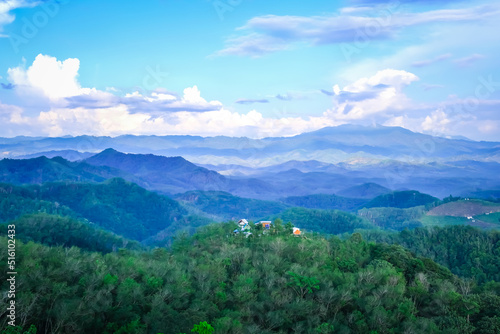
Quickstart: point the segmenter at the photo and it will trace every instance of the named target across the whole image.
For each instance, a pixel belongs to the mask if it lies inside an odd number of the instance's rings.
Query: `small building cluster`
[[[245,219],[240,219],[237,223],[238,227],[232,232],[235,234],[240,234],[240,233],[244,234],[247,239],[251,234],[252,236],[252,232],[250,232],[251,227],[249,222]],[[256,226],[261,225],[263,229],[263,234],[266,234],[267,231],[271,229],[272,223],[271,221],[261,221],[254,224]],[[299,228],[295,227],[293,227],[293,233],[291,233],[295,236],[300,236],[302,232]]]

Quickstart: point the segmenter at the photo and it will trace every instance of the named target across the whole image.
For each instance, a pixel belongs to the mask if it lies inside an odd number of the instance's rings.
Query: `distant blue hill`
[[[342,193],[346,189],[368,183],[374,183],[391,190],[414,189],[441,198],[451,195],[461,195],[478,189],[489,190],[500,189],[500,143],[441,138],[414,132],[399,127],[343,125],[323,129],[290,137],[273,137],[256,139],[219,136],[215,137],[185,136],[138,136],[100,137],[86,136],[55,138],[32,138],[28,137],[0,138],[0,153],[7,157],[19,156],[28,157],[44,154],[51,156],[57,152],[65,158],[72,160],[73,152],[100,152],[112,147],[117,152],[126,152],[135,156],[117,158],[117,153],[105,160],[105,155],[113,152],[85,158],[85,163],[97,166],[108,166],[142,179],[137,181],[145,187],[166,193],[180,193],[191,190],[203,190],[226,191],[239,196],[260,199],[268,199],[324,193],[369,198],[372,194],[368,191],[355,196]]]

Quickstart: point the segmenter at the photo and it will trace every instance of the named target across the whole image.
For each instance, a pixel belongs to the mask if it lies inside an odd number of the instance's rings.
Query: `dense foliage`
[[[86,219],[110,231],[135,240],[142,240],[152,236],[174,224],[183,220],[183,216],[188,213],[177,202],[167,197],[146,190],[132,183],[116,178],[100,183],[46,183],[42,185],[18,186],[4,184],[0,185],[0,207],[5,209],[0,214],[0,219],[4,222],[17,218],[23,214],[28,213],[44,212],[70,216],[74,218]]]
[[[413,191],[396,191],[391,193],[378,196],[373,199],[363,206],[367,208],[378,207],[384,207],[407,208],[429,204],[440,200],[435,197],[412,190]]]
[[[23,187],[6,184],[0,184],[0,223],[4,223],[18,218],[25,214],[32,213],[38,213],[40,212],[65,216],[77,217],[79,215],[69,208],[59,204],[61,203],[39,199],[34,191],[29,187]]]
[[[362,199],[356,198],[350,198],[333,195],[321,194],[315,194],[313,195],[287,197],[281,200],[287,204],[292,206],[299,207],[311,208],[316,209],[333,209],[345,211],[352,211],[358,208],[368,201]]]
[[[64,217],[42,213],[26,215],[18,219],[8,223],[16,225],[16,239],[26,242],[33,241],[48,245],[59,245],[67,247],[75,246],[85,250],[103,252],[108,252],[115,251],[121,248],[136,250],[142,249],[138,242],[129,240],[97,227],[96,225],[82,222],[68,217]],[[7,223],[0,226],[0,235],[7,235]]]
[[[16,243],[18,293],[16,302],[19,325],[26,330],[32,324],[42,333],[188,333],[192,328],[217,333],[400,333],[498,333],[500,317],[500,286],[491,286],[488,291],[476,291],[466,282],[455,277],[446,269],[427,259],[414,257],[401,246],[363,242],[360,234],[354,234],[346,241],[315,236],[293,237],[289,227],[283,227],[278,220],[274,226],[274,232],[260,236],[257,230],[251,238],[232,234],[235,225],[231,223],[210,226],[192,237],[178,239],[171,250],[157,249],[150,252],[133,252],[125,250],[107,254],[83,252],[77,248],[50,247],[34,243]],[[0,261],[5,261],[7,241],[0,237]],[[8,282],[2,280],[2,290]]]
[[[236,219],[243,217],[250,219],[254,219],[270,215],[276,214],[288,208],[285,204],[277,202],[260,200],[238,197],[226,192],[218,191],[191,191],[174,196],[174,198],[196,208],[206,213],[223,218],[223,220]]]
[[[389,207],[383,207],[365,208],[358,210],[357,215],[366,219],[373,223],[375,225],[385,229],[389,229],[401,231],[407,228],[410,229],[422,226],[422,223],[419,221],[426,212],[428,210],[423,206],[413,207],[404,209]]]
[[[279,218],[296,226],[311,231],[332,234],[340,234],[348,232],[352,232],[356,229],[371,229],[376,227],[366,220],[349,213],[335,210],[305,209],[307,208],[291,208],[276,216],[270,218],[272,219]]]
[[[398,234],[389,234],[381,232],[362,232],[366,237],[373,241],[398,244],[403,246],[420,256],[428,257],[450,269],[454,273],[462,277],[474,279],[479,283],[484,283],[492,280],[500,282],[500,231],[485,231],[469,226],[449,226],[444,228],[438,227],[419,228],[410,231],[406,230]]]

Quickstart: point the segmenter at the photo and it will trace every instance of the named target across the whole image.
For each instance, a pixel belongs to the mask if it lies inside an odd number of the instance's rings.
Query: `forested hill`
[[[380,195],[376,197],[367,203],[362,205],[367,208],[378,207],[384,207],[407,208],[414,207],[429,204],[434,202],[439,201],[439,199],[429,195],[421,193],[417,191],[411,190],[413,191],[396,191],[388,194]]]
[[[349,213],[336,210],[329,210],[311,209],[295,207],[296,208],[290,208],[282,212],[278,215],[275,215],[265,218],[265,220],[277,219],[278,218],[291,223],[298,227],[309,231],[313,231],[328,234],[334,234],[351,233],[357,229],[376,229],[376,227],[368,221],[364,219]]]
[[[134,177],[122,171],[106,166],[95,166],[82,162],[71,162],[60,157],[55,157],[50,159],[43,156],[38,158],[14,160],[16,159],[4,159],[0,160],[0,182],[16,184],[41,184],[47,182],[67,181],[90,182],[100,182],[113,177],[126,177],[133,181]]]
[[[152,236],[174,224],[181,224],[186,222],[184,216],[188,213],[177,202],[167,197],[146,190],[132,183],[117,178],[101,183],[70,183],[62,182],[46,183],[42,185],[20,186],[5,184],[0,184],[0,222],[6,222],[27,213],[45,212],[51,214],[56,214],[86,220],[115,233],[139,241]]]
[[[213,215],[224,220],[238,220],[243,217],[250,219],[258,219],[270,215],[277,214],[289,207],[288,205],[278,202],[253,199],[235,196],[227,192],[217,191],[190,191],[185,193],[173,196],[173,198],[208,214]]]
[[[170,250],[158,249],[148,252],[123,251],[106,254],[82,252],[77,248],[50,247],[34,243],[16,243],[18,285],[24,287],[16,293],[16,306],[19,314],[25,314],[21,323],[25,330],[32,324],[41,333],[153,333],[188,333],[196,324],[215,329],[214,333],[437,333],[459,333],[492,334],[500,330],[500,287],[498,283],[477,287],[452,275],[450,271],[428,259],[416,257],[400,246],[364,242],[359,234],[354,234],[347,240],[310,235],[292,237],[290,226],[285,227],[276,221],[268,234],[259,237],[257,232],[251,237],[233,234],[234,223],[219,224],[208,227],[191,237],[178,239]],[[0,237],[0,261],[6,261],[7,243],[5,237]],[[7,289],[7,281],[2,279],[1,290]],[[0,320],[0,327],[5,325],[5,317]]]
[[[87,223],[68,217],[64,217],[42,213],[24,215],[20,218],[9,222],[9,224],[0,224],[0,235],[7,235],[7,225],[14,225],[16,229],[16,239],[26,242],[32,241],[51,246],[77,247],[83,250],[102,252],[107,253],[121,249],[140,250],[142,247],[139,242],[130,240],[100,228],[96,224]]]
[[[418,228],[413,230],[406,230],[399,233],[370,232],[364,231],[363,233],[369,240],[402,245],[416,254],[430,258],[450,269],[453,273],[466,278],[473,279],[478,283],[485,283],[491,281],[500,282],[500,232],[494,230],[486,231],[469,226],[448,226],[443,228],[439,227]]]

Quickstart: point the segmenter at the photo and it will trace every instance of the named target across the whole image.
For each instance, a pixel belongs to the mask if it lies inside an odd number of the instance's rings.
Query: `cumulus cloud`
[[[268,15],[255,17],[249,20],[244,27],[239,27],[238,31],[248,32],[240,36],[231,38],[226,41],[226,47],[215,54],[220,56],[225,55],[249,56],[256,57],[278,51],[289,49],[301,43],[308,45],[318,45],[344,43],[349,43],[357,41],[361,35],[372,40],[386,39],[393,36],[403,28],[418,25],[440,22],[458,22],[479,20],[491,16],[500,14],[500,9],[496,6],[483,6],[461,9],[450,9],[430,10],[425,12],[409,13],[397,12],[400,8],[396,5],[386,7],[384,15],[378,16],[362,15],[364,11],[340,10],[340,14],[325,16],[314,16],[310,17],[298,16],[288,16]]]
[[[15,114],[11,112],[1,119],[11,123],[17,120],[17,124],[22,124],[22,134],[57,136],[86,134],[114,136],[126,134],[145,135],[165,135],[170,134],[212,136],[222,135],[235,136],[245,136],[253,138],[260,138],[270,136],[294,135],[328,126],[343,124],[325,116],[315,117],[287,117],[276,119],[264,117],[262,113],[252,110],[246,113],[233,112],[223,108],[219,110],[200,113],[196,113],[183,111],[155,116],[150,113],[131,113],[125,104],[107,108],[53,108],[48,111],[41,112],[35,117],[25,117],[19,109]],[[10,131],[10,135],[18,135]]]
[[[267,118],[260,112],[253,110],[242,114],[225,109],[220,101],[206,101],[197,86],[184,88],[182,96],[159,88],[151,93],[132,92],[122,96],[113,90],[102,91],[94,88],[84,88],[78,81],[79,59],[69,59],[60,61],[53,57],[42,55],[38,55],[30,67],[22,66],[9,69],[8,73],[14,92],[27,97],[45,98],[44,108],[35,113],[28,113],[20,107],[2,105],[0,110],[2,123],[9,124],[9,132],[2,135],[17,135],[21,134],[58,136],[87,134],[100,135],[142,134],[167,134],[226,135],[258,137],[273,135],[292,135],[326,126],[338,124],[325,117],[285,117],[277,119]],[[245,104],[269,102],[266,100],[257,100],[243,99],[238,102]]]
[[[203,98],[197,86],[189,87],[184,90],[182,98],[176,94],[159,89],[148,94],[144,94],[137,92],[130,93],[123,96],[115,95],[116,90],[101,91],[94,88],[83,88],[78,80],[78,74],[80,63],[78,59],[72,58],[61,61],[51,56],[39,54],[28,68],[24,65],[8,69],[8,78],[11,83],[2,88],[13,88],[22,95],[48,99],[52,105],[60,107],[73,108],[83,107],[88,109],[107,108],[125,104],[130,112],[169,112],[182,111],[203,112],[221,109],[222,105],[219,101],[207,101]]]
[[[446,133],[448,129],[447,127],[450,122],[445,112],[441,110],[436,110],[430,115],[426,116],[424,120],[421,125],[423,130],[426,131],[431,132]]]
[[[203,98],[197,86],[196,85],[184,89],[182,98],[173,93],[166,93],[161,91],[153,91],[150,95],[145,96],[138,92],[126,95],[125,98],[119,99],[119,102],[128,106],[131,112],[139,112],[143,111],[152,112],[174,112],[178,111],[203,112],[218,110],[222,108],[222,103],[218,101],[207,101]]]
[[[486,100],[475,100],[472,106],[468,102],[454,98],[438,106],[416,106],[404,93],[404,88],[419,79],[415,74],[403,70],[385,69],[367,77],[359,78],[344,86],[334,85],[328,93],[332,100],[332,107],[317,116],[301,117],[294,115],[278,115],[272,118],[254,109],[241,113],[229,110],[217,101],[206,101],[197,86],[187,87],[181,95],[160,88],[150,93],[131,92],[122,96],[111,90],[105,91],[81,87],[77,79],[76,63],[44,58],[55,73],[45,73],[67,83],[71,89],[59,90],[59,82],[38,80],[37,75],[30,75],[30,68],[36,74],[38,65],[34,64],[27,69],[21,68],[9,74],[9,78],[17,82],[9,94],[20,91],[46,96],[48,102],[34,112],[33,104],[28,107],[0,104],[0,122],[5,125],[0,136],[31,135],[57,136],[82,134],[115,136],[124,134],[149,135],[186,134],[208,136],[224,135],[257,138],[272,136],[289,136],[319,129],[326,126],[334,126],[347,123],[368,124],[376,123],[404,127],[412,130],[446,135],[465,134],[474,138],[474,133],[495,137],[500,124],[497,111],[500,106],[500,101]],[[467,113],[457,113],[454,106],[468,106]]]
[[[51,70],[57,73],[53,76],[66,83],[73,89],[60,92],[57,80],[48,82],[48,87],[44,86],[45,81],[36,80],[37,61],[29,69],[17,68],[9,73],[9,77],[16,83],[14,90],[20,89],[52,97],[47,108],[34,115],[26,115],[21,108],[12,109],[4,119],[9,123],[23,126],[23,134],[59,136],[87,134],[102,135],[141,134],[178,134],[246,136],[256,138],[268,136],[281,136],[294,135],[328,126],[333,126],[352,121],[361,121],[384,114],[388,109],[394,110],[403,108],[407,104],[402,89],[418,78],[412,73],[390,69],[383,70],[369,77],[359,79],[341,88],[335,84],[331,93],[334,106],[320,115],[307,117],[290,116],[274,118],[266,117],[256,110],[240,113],[228,110],[218,101],[208,101],[203,98],[197,86],[186,88],[181,96],[165,90],[156,90],[147,95],[136,91],[119,97],[110,91],[82,88],[77,79],[78,72],[75,64],[48,58]],[[239,99],[239,104],[268,103],[268,99]]]
[[[41,94],[52,100],[58,100],[62,98],[92,93],[96,91],[95,89],[85,88],[81,87],[77,79],[80,63],[78,59],[74,58],[70,58],[63,61],[58,61],[55,57],[39,54],[35,59],[32,65],[27,69],[22,66],[8,69],[8,77],[10,82],[18,87],[17,89],[33,91],[33,93]]]
[[[408,99],[402,89],[418,79],[417,75],[401,70],[387,69],[378,72],[372,76],[359,79],[351,84],[347,85],[341,89],[337,84],[333,88],[333,99],[336,106],[328,112],[337,119],[350,120],[362,119],[375,114],[383,113],[389,110],[400,110],[409,105]]]

